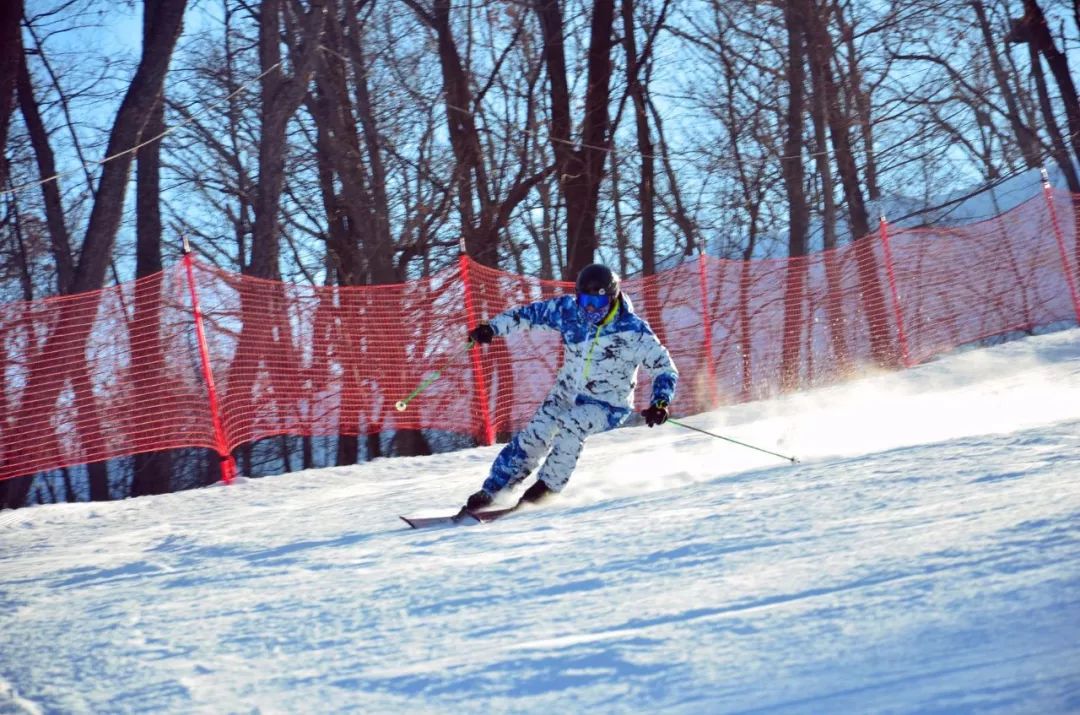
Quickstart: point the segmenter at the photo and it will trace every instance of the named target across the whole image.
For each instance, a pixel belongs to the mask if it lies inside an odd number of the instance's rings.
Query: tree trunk
[[[370,181],[371,206],[370,231],[362,247],[366,260],[371,269],[373,283],[383,283],[403,280],[404,276],[393,267],[392,260],[395,248],[390,228],[390,213],[387,186],[387,172],[382,154],[384,145],[376,119],[376,112],[372,102],[368,76],[368,64],[362,41],[362,30],[355,13],[346,13],[346,33],[345,40],[351,61],[355,86],[356,111],[366,152]]]
[[[345,466],[357,464],[360,458],[359,443],[359,436],[350,434],[342,434],[338,436],[335,463],[336,466]]]
[[[290,108],[288,100],[297,93],[285,93],[290,86],[288,78],[284,78],[280,48],[280,0],[263,0],[259,12],[259,54],[262,77],[260,81],[261,96],[258,162],[259,172],[253,209],[254,222],[249,264],[243,268],[248,275],[274,280],[281,278],[278,263],[280,248],[278,216],[281,194],[284,182],[284,157],[287,144],[286,127],[295,107]]]
[[[580,147],[573,137],[570,93],[567,77],[562,10],[558,0],[541,0],[535,7],[541,28],[550,88],[551,143],[567,222],[565,280],[572,280],[583,267],[593,262],[597,247],[596,226],[600,185],[604,177],[604,165],[611,142],[608,106],[610,95],[612,31],[614,16],[614,0],[597,0],[593,3],[584,112]]]
[[[235,214],[229,213],[236,245],[237,265],[243,268],[247,262],[247,242],[253,233],[253,198],[252,183],[243,160],[242,117],[243,111],[239,97],[240,82],[237,77],[237,62],[240,52],[233,44],[233,17],[236,12],[227,1],[223,3],[224,76],[225,88],[227,92],[227,143],[222,143],[221,156],[235,172],[237,206]]]
[[[1034,44],[1029,44],[1029,53],[1032,75],[1035,81],[1037,98],[1043,114],[1051,147],[1051,153],[1065,177],[1070,192],[1074,194],[1080,193],[1080,181],[1069,153],[1067,145],[1059,127],[1053,108],[1040,58],[1036,48]]]
[[[833,10],[836,14],[845,48],[848,72],[847,78],[848,88],[852,101],[852,109],[855,118],[854,122],[859,128],[865,157],[864,166],[864,175],[867,194],[871,201],[880,201],[880,190],[877,178],[876,152],[874,147],[873,134],[873,126],[870,97],[863,87],[862,75],[858,60],[857,49],[855,42],[855,29],[845,21],[842,4],[833,0]]]
[[[0,187],[8,187],[8,170],[6,149],[11,116],[14,110],[17,79],[23,62],[20,24],[23,12],[23,0],[8,0],[0,4]]]
[[[187,0],[157,0],[153,23],[144,45],[142,57],[114,122],[106,151],[107,161],[104,163],[72,287],[72,293],[102,288],[122,216],[129,175],[134,156],[131,150],[139,141],[144,127],[161,96],[164,80],[175,44],[180,34]]]
[[[784,18],[787,35],[788,62],[787,67],[787,80],[789,99],[786,114],[786,135],[782,160],[782,172],[789,210],[789,239],[784,304],[784,314],[782,334],[781,390],[797,389],[799,382],[802,326],[806,273],[805,261],[799,259],[806,255],[809,211],[804,188],[805,174],[803,165],[805,84],[803,29],[805,24],[805,3],[788,2],[784,6]]]
[[[5,226],[10,225],[10,230],[15,242],[15,257],[19,273],[20,295],[22,301],[32,301],[34,297],[34,289],[31,271],[31,260],[27,251],[17,195],[14,191],[7,195],[6,206],[7,215],[1,225]],[[7,374],[5,370],[0,370],[0,395],[7,396],[6,385]],[[32,323],[27,319],[26,326],[30,331]]]
[[[751,259],[756,242],[756,220],[752,215],[746,248],[742,260],[739,265],[738,315],[741,374],[741,401],[746,402],[753,399],[753,353],[753,329],[750,308],[750,296],[753,285],[753,263]]]
[[[136,279],[143,278],[162,272],[162,226],[160,208],[161,141],[157,140],[140,148],[137,154],[136,183]],[[155,384],[167,384],[171,378],[165,367],[164,347],[160,338],[160,316],[161,300],[160,289],[150,290],[156,283],[136,291],[133,321],[130,328],[133,351],[138,345],[138,355],[132,355],[133,368],[150,377]],[[172,466],[172,453],[168,451],[136,453],[133,462],[133,474],[130,489],[131,496],[167,493],[170,489]],[[163,97],[155,105],[143,133],[146,138],[160,136],[165,130]],[[146,0],[144,7],[144,41],[149,41],[153,15],[159,0]],[[137,356],[142,364],[135,365]]]
[[[187,0],[154,0],[154,7],[145,11],[153,18],[145,23],[142,58],[116,117],[106,152],[107,161],[103,166],[71,291],[75,293],[102,288],[121,220],[134,152],[130,151],[145,136],[143,131],[153,112],[160,110],[164,79],[181,30]],[[91,500],[106,500],[111,497],[106,462],[88,464]],[[95,430],[100,424],[88,376],[80,368],[76,373],[76,391],[85,393],[86,409],[93,410],[92,420]]]
[[[475,116],[477,99],[470,87],[474,81],[462,60],[450,23],[451,0],[435,0],[430,12],[415,0],[408,0],[408,4],[435,33],[443,86],[447,130],[455,160],[451,184],[457,197],[458,210],[466,253],[481,265],[500,268],[500,234],[514,210],[543,179],[556,169],[554,165],[530,174],[529,162],[523,160],[515,177],[506,183],[509,188],[503,196],[496,195],[490,171],[482,149],[481,134]],[[511,46],[516,42],[522,30],[520,23],[510,42]]]
[[[62,294],[69,292],[74,283],[74,261],[72,256],[70,235],[66,223],[53,151],[48,136],[33,89],[30,73],[23,56],[18,73],[18,96],[20,108],[29,136],[42,182],[40,186],[52,253],[56,265],[57,279],[57,293]]]
[[[305,97],[319,51],[319,41],[324,19],[324,9],[322,0],[312,0],[309,10],[296,34],[298,51],[292,57],[295,74],[286,77],[281,58],[281,0],[262,0],[259,13],[259,48],[260,68],[263,74],[260,83],[261,92],[259,154],[259,178],[254,205],[255,216],[250,261],[244,272],[249,275],[273,280],[280,279],[279,257],[280,253],[279,214],[285,174],[285,158],[288,145],[286,130],[290,120]]]
[[[429,455],[433,453],[431,446],[422,430],[400,430],[395,432],[392,440],[393,448],[393,454],[396,456],[418,456]]]
[[[361,244],[370,239],[373,210],[365,164],[360,154],[356,126],[351,114],[343,65],[336,55],[328,53],[320,59],[316,77],[317,90],[309,105],[316,120],[317,136],[317,153],[323,202],[329,228],[326,238],[328,257],[338,277],[338,284],[345,286],[358,286],[373,282],[370,265],[361,252]],[[383,263],[391,265],[391,254],[383,256]],[[333,33],[328,31],[327,38],[333,38]]]
[[[1045,17],[1041,8],[1036,0],[1024,0],[1024,16],[1013,22],[1012,31],[1007,39],[1016,42],[1025,42],[1030,44],[1041,53],[1046,60],[1058,86],[1062,103],[1064,107],[1067,120],[1069,140],[1075,158],[1080,161],[1080,101],[1069,67],[1067,56],[1056,47]]]
[[[1021,116],[1019,104],[1008,75],[1002,65],[997,43],[992,32],[983,0],[971,0],[970,4],[975,14],[995,79],[1007,110],[1007,116],[1011,129],[1017,140],[1017,144],[1028,168],[1035,168],[1041,166],[1038,138],[1031,128],[1025,124]]]
[[[498,268],[498,237],[490,231],[492,201],[489,193],[487,172],[483,161],[479,137],[473,111],[474,99],[469,86],[469,80],[450,27],[451,0],[435,0],[431,13],[425,12],[415,3],[411,3],[435,32],[443,84],[447,129],[455,159],[455,165],[452,182],[456,189],[462,233],[469,256],[483,265]]]
[[[390,230],[386,171],[382,154],[384,150],[368,83],[368,73],[363,41],[363,29],[349,3],[344,3],[346,9],[339,11],[336,5],[327,17],[324,44],[338,51],[320,54],[316,75],[320,96],[319,128],[323,155],[327,157],[341,187],[340,209],[347,217],[348,232],[338,231],[340,240],[334,243],[339,252],[350,257],[348,264],[357,266],[353,273],[339,272],[340,285],[387,284],[402,279],[394,264],[395,246]],[[395,433],[395,440],[410,454],[429,454],[431,450],[421,431],[403,430]],[[359,431],[361,405],[351,398],[342,405],[342,420],[349,430]],[[346,433],[339,441],[338,460],[359,459],[359,438]],[[349,89],[350,68],[354,91],[351,98]],[[403,360],[409,346],[399,345]],[[359,394],[360,386],[354,383],[351,394]],[[445,19],[445,34],[449,33],[448,15]],[[444,12],[450,12],[448,1]]]
[[[286,22],[285,34],[290,38],[293,75],[285,75],[281,53],[282,17],[281,0],[262,0],[259,11],[260,108],[260,131],[258,153],[259,176],[253,208],[254,222],[249,263],[242,269],[246,275],[280,282],[280,254],[279,213],[285,178],[285,159],[288,147],[287,125],[306,96],[318,54],[325,16],[322,0],[312,0],[309,11],[295,17],[296,26]],[[242,326],[235,355],[265,366],[272,364],[288,369],[298,364],[292,330],[287,317],[288,304],[284,285],[275,281],[266,293],[241,292]],[[258,370],[248,370],[228,383],[226,400],[232,400],[240,414],[252,414],[254,409],[254,386]],[[249,442],[257,434],[229,434],[231,442]],[[258,315],[269,315],[271,320],[259,320]]]
[[[860,286],[869,335],[871,356],[878,365],[893,367],[899,364],[899,352],[895,347],[873,248],[876,237],[870,232],[869,221],[849,132],[849,118],[843,115],[836,84],[832,74],[830,63],[835,56],[835,48],[820,7],[812,0],[805,0],[808,4],[808,20],[806,24],[808,56],[818,64],[828,108],[828,123],[837,166],[847,203],[849,220],[856,251]]]
[[[75,360],[72,370],[72,385],[75,398],[75,412],[82,428],[78,436],[83,445],[100,445],[106,440],[101,427],[102,420],[97,399],[93,392],[89,367],[85,360]],[[107,460],[87,463],[87,471],[90,501],[110,501],[113,497],[110,488],[109,472]]]
[[[813,101],[810,110],[813,127],[815,163],[818,177],[821,183],[822,248],[824,252],[827,291],[826,300],[827,330],[834,354],[844,373],[851,368],[847,363],[848,351],[845,333],[844,316],[841,297],[843,293],[842,276],[836,251],[837,245],[837,210],[835,184],[828,146],[828,98],[823,75],[824,69],[816,57],[810,56],[809,63]]]
[[[697,249],[704,253],[706,249],[704,242],[700,240],[695,222],[685,207],[681,192],[675,167],[669,154],[665,137],[662,118],[654,103],[650,101],[649,108],[657,134],[661,160],[667,181],[667,195],[671,202],[670,206],[665,207],[671,219],[683,234],[686,240],[684,255],[689,256],[694,254]]]
[[[639,58],[636,43],[632,0],[623,0],[621,4],[623,39],[626,55],[627,90],[633,107],[638,154],[641,162],[638,189],[638,202],[641,220],[641,255],[643,276],[648,277],[656,274],[655,159],[647,109],[646,90],[640,78],[641,66],[645,59]],[[661,313],[661,299],[658,280],[645,280],[644,316],[662,343],[667,341]]]
[[[381,444],[381,434],[377,431],[370,431],[365,439],[365,457],[367,462],[383,456]]]
[[[30,274],[30,261],[27,253],[21,225],[17,194],[13,193],[8,196],[7,206],[10,217],[11,230],[14,235],[21,279],[21,298],[28,303],[34,299],[33,285]],[[22,506],[13,502],[15,495],[21,494],[23,500],[33,481],[33,477],[22,477],[0,481],[0,508]],[[11,388],[7,371],[0,369],[0,393],[3,404],[7,404],[7,397]],[[34,330],[33,320],[28,311],[23,310],[22,322],[26,336],[32,335]],[[4,432],[6,421],[0,421],[0,448],[7,442]],[[12,348],[2,347],[0,353],[6,362],[10,358],[6,351]],[[6,341],[7,333],[0,333],[0,341]]]

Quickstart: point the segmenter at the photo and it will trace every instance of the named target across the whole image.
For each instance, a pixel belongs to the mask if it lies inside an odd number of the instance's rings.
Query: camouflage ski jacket
[[[505,336],[518,330],[538,328],[560,331],[564,348],[563,363],[549,397],[566,405],[594,401],[622,411],[632,409],[638,368],[643,367],[652,377],[652,402],[662,401],[669,404],[673,399],[678,372],[668,352],[645,321],[634,313],[630,300],[624,295],[620,296],[616,310],[596,327],[586,320],[573,295],[559,297],[510,309],[492,318],[489,323],[497,336]]]

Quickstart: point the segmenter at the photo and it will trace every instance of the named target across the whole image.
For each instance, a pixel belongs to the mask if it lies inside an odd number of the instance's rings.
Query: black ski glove
[[[478,344],[486,344],[491,343],[495,335],[493,328],[488,323],[481,323],[468,332],[469,339]]]
[[[650,428],[657,425],[661,425],[668,420],[669,414],[666,402],[660,401],[655,402],[646,409],[639,412],[645,419],[647,424]]]

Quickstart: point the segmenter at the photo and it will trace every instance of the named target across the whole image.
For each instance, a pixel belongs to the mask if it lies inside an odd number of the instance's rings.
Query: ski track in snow
[[[796,466],[677,427],[629,428],[591,438],[570,486],[558,500],[487,525],[410,531],[396,515],[446,512],[479,484],[498,447],[285,475],[194,491],[108,503],[51,505],[0,514],[0,713],[251,712],[676,712],[1080,712],[1080,329],[947,357],[915,369],[687,418],[694,425],[803,458]]]

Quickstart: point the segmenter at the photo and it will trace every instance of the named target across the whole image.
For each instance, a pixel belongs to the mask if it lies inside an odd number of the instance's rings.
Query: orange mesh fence
[[[0,397],[0,479],[141,452],[177,447],[216,445],[192,330],[192,316],[181,266],[156,275],[109,289],[66,297],[0,305]]]
[[[276,435],[358,435],[405,429],[436,429],[473,435],[482,443],[522,427],[550,388],[561,360],[559,335],[545,330],[524,332],[471,351],[466,349],[466,328],[507,308],[573,290],[571,284],[512,275],[464,259],[423,280],[393,285],[343,288],[292,285],[249,278],[190,260],[143,280],[77,296],[0,305],[0,479],[160,449],[206,446],[225,457],[240,445]],[[882,224],[880,233],[833,251],[792,259],[729,261],[704,256],[648,278],[625,280],[624,289],[670,350],[681,372],[674,409],[681,414],[842,379],[866,365],[897,367],[919,363],[952,348],[994,335],[1078,319],[1076,280],[1078,248],[1072,196],[1048,193],[992,220],[959,228],[895,229]],[[651,381],[642,373],[636,398],[639,408],[647,402]]]

